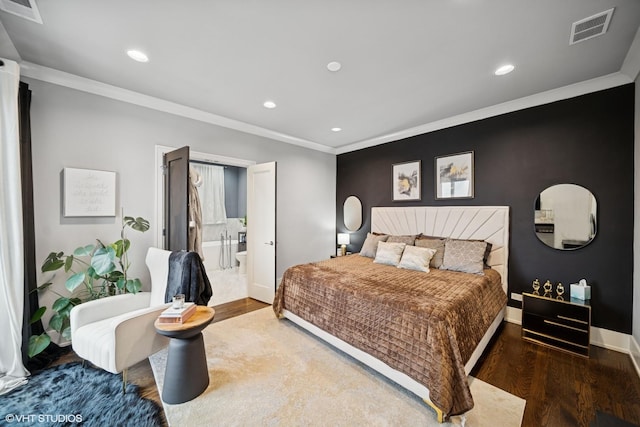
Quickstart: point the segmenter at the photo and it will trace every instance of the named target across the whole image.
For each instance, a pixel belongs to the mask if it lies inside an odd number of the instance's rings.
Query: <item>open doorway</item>
[[[224,208],[214,212],[204,212],[207,207],[203,206],[203,250],[204,264],[214,291],[209,305],[216,305],[243,298],[248,296],[246,271],[239,270],[237,253],[246,248],[246,219],[247,199],[246,168],[255,164],[254,161],[233,158],[195,151],[189,153],[189,165],[198,171],[203,177],[203,182],[215,174],[223,175],[219,183],[208,182],[207,192],[217,191],[225,199]],[[166,247],[163,228],[165,213],[163,167],[163,155],[177,149],[174,147],[156,146],[155,160],[156,164],[156,216],[154,223],[160,225],[156,228],[155,243],[157,247]],[[206,197],[200,197],[201,201],[208,203]]]

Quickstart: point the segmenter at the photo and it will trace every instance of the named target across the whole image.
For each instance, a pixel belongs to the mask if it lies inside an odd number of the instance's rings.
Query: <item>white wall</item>
[[[635,134],[634,167],[634,241],[633,249],[634,255],[633,282],[633,305],[632,328],[632,336],[631,353],[640,375],[640,372],[640,332],[640,74],[635,81]]]
[[[277,161],[277,277],[281,276],[285,269],[292,265],[326,258],[335,251],[335,192],[336,156],[188,119],[31,79],[24,79],[33,91],[31,114],[33,154],[36,254],[38,270],[48,252],[62,250],[69,254],[78,246],[91,243],[97,238],[109,242],[119,239],[120,214],[115,218],[64,218],[61,214],[60,191],[60,171],[65,167],[73,167],[117,171],[117,212],[123,206],[125,215],[140,216],[153,221],[155,204],[154,150],[156,145],[180,147],[186,145],[196,151],[260,162]],[[149,276],[143,261],[147,248],[153,245],[157,224],[152,224],[152,229],[143,234],[131,230],[128,236],[132,242],[130,273],[148,283]],[[51,295],[43,300],[46,305],[56,297]],[[46,278],[39,272],[39,284]],[[55,280],[58,287],[64,280]]]

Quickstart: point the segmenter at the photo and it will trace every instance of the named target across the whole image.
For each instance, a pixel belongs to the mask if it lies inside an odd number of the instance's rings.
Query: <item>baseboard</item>
[[[594,345],[623,353],[630,354],[634,359],[631,346],[632,336],[627,334],[596,327],[591,327],[591,344]],[[507,307],[505,316],[505,320],[511,323],[521,325],[522,317],[522,309],[511,307]],[[636,344],[636,354],[637,360],[635,361],[636,367],[640,366],[640,347]],[[640,376],[640,369],[638,369],[639,374]]]
[[[514,307],[507,306],[506,312],[505,315],[505,320],[511,323],[521,325],[522,315],[522,310]]]
[[[635,368],[638,375],[639,377],[640,375],[640,346],[633,335],[632,335],[630,339],[630,354],[632,362]]]
[[[71,345],[71,341],[65,338],[55,330],[50,329],[46,331],[50,338],[51,338],[51,342],[52,342],[60,347],[66,347],[70,345]]]

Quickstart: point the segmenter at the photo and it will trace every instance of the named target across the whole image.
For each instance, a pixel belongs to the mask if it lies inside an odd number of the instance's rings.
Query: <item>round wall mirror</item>
[[[591,192],[585,188],[574,184],[559,184],[548,187],[540,193],[535,202],[534,213],[534,225],[537,238],[550,247],[561,250],[573,250],[581,248],[589,244],[595,237],[597,229],[597,201]]]
[[[359,199],[355,196],[350,196],[344,201],[343,212],[344,223],[348,231],[357,231],[361,227],[362,223],[362,205]]]

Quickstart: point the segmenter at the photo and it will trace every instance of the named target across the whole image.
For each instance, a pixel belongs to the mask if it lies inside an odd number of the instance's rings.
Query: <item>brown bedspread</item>
[[[427,387],[430,392],[430,400],[447,415],[457,415],[474,407],[464,368],[473,351],[500,310],[505,306],[507,298],[500,284],[500,276],[495,270],[485,270],[485,276],[433,269],[428,274],[373,263],[371,259],[356,254],[315,263],[294,266],[285,271],[273,304],[274,311],[278,316],[285,309],[359,349],[368,353]]]

